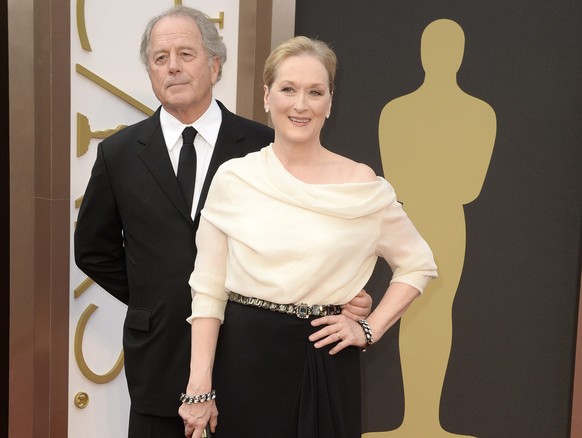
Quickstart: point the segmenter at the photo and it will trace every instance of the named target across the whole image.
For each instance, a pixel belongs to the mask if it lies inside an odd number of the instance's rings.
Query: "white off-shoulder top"
[[[209,190],[196,238],[198,252],[194,269],[189,281],[193,296],[191,317],[214,317],[222,321],[229,291],[278,303],[346,304],[367,284],[379,255],[386,260],[393,272],[392,282],[407,283],[422,292],[428,281],[438,275],[431,250],[417,231],[397,200],[392,187],[382,176],[371,182],[331,184],[308,184],[296,178],[285,169],[270,145],[245,157],[228,161],[219,168]]]

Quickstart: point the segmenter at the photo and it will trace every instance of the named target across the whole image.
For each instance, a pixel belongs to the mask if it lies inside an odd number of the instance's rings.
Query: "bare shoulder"
[[[362,163],[359,163],[346,157],[334,153],[337,167],[340,171],[341,179],[345,182],[352,182],[352,183],[376,181],[377,177],[374,171],[368,166]]]
[[[368,166],[362,163],[354,162],[353,171],[354,182],[363,182],[376,181],[377,177],[376,173]]]

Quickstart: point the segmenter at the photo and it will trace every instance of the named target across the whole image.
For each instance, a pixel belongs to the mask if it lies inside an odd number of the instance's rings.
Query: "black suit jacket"
[[[176,416],[179,405],[178,397],[185,389],[189,375],[190,327],[186,320],[190,313],[191,296],[188,280],[193,269],[196,250],[194,241],[201,208],[204,204],[211,180],[221,163],[262,148],[273,140],[273,131],[264,125],[236,116],[219,103],[222,113],[222,122],[194,222],[181,194],[163,137],[159,119],[160,110],[147,119],[124,129],[99,144],[96,159],[78,216],[74,242],[76,263],[80,269],[108,292],[128,305],[123,332],[125,367],[132,407],[140,413],[161,416]]]

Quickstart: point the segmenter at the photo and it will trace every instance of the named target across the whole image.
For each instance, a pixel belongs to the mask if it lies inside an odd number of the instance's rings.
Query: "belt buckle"
[[[296,316],[301,319],[308,319],[311,313],[311,308],[308,304],[304,303],[300,303],[302,304],[297,305],[295,313]]]

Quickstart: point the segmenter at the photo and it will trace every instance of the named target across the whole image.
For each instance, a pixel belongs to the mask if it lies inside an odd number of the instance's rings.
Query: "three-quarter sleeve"
[[[400,204],[394,198],[386,208],[381,221],[380,232],[377,249],[377,254],[386,260],[393,272],[391,282],[399,282],[408,284],[414,287],[422,293],[424,289],[430,280],[437,277],[437,269],[431,249],[416,229]]]
[[[436,277],[436,268],[431,250],[419,234],[398,202],[392,186],[382,177],[370,182],[333,184],[307,184],[289,174],[269,147],[239,159],[233,159],[220,166],[211,184],[196,239],[198,251],[194,271],[189,281],[193,296],[191,320],[198,317],[214,317],[223,321],[229,291],[278,303],[342,304],[350,301],[368,281],[379,256],[385,259],[393,270],[393,282],[405,282],[421,292],[431,278]]]
[[[198,250],[194,270],[190,278],[189,284],[192,290],[192,315],[187,319],[189,323],[195,317],[212,317],[223,321],[228,295],[225,289],[226,263],[228,244],[227,235],[202,217],[196,237],[196,243]]]

